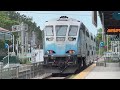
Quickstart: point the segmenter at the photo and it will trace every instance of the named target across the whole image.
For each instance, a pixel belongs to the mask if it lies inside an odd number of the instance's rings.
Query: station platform
[[[83,71],[78,74],[73,76],[72,79],[120,79],[120,64],[118,63],[112,62],[110,63],[106,63],[106,67],[104,66],[96,66],[96,63],[93,64],[89,67]],[[102,57],[97,61],[100,62],[104,61],[104,58]]]

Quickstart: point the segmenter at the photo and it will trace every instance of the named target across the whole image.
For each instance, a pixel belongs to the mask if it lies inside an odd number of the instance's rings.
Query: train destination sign
[[[120,33],[120,29],[109,29],[108,28],[107,33]]]

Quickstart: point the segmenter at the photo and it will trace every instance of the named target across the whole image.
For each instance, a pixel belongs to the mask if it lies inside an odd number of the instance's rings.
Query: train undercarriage
[[[64,57],[57,57],[59,56],[55,57],[49,56],[48,57],[44,57],[44,65],[43,66],[46,73],[70,73],[71,74],[79,72],[80,69],[87,66],[86,65],[85,57],[70,56]]]

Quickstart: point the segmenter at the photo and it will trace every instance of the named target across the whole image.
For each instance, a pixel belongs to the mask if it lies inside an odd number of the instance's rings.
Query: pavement
[[[120,70],[119,63],[107,63],[107,66],[106,67],[102,66],[97,66],[84,78],[87,79],[120,79]]]
[[[89,67],[82,72],[73,77],[72,79],[120,79],[120,68],[119,63],[106,63],[106,67],[104,66],[96,66],[95,62],[94,64]],[[99,62],[104,61],[104,58],[102,57],[96,62]]]

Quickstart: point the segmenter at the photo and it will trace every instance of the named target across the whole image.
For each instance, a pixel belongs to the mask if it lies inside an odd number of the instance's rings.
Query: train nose
[[[61,44],[60,44],[56,46],[56,54],[60,55],[64,55],[65,53],[65,45]]]

